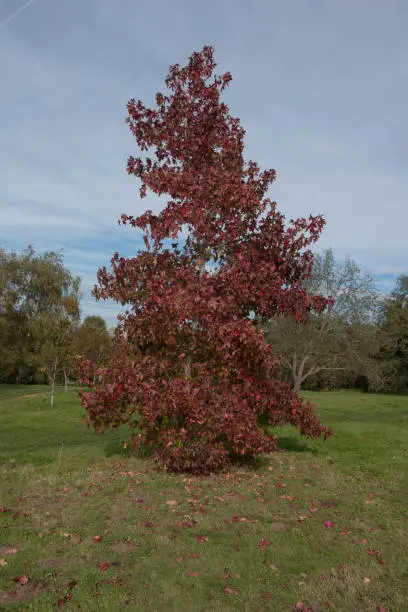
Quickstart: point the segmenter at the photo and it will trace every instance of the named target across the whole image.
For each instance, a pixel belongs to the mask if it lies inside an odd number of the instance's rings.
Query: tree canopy
[[[299,391],[304,383],[311,377],[323,372],[333,372],[337,370],[353,371],[355,376],[361,374],[368,375],[373,386],[378,385],[381,379],[378,361],[374,357],[380,341],[377,331],[373,326],[378,320],[380,309],[380,301],[374,280],[357,265],[350,257],[346,257],[343,264],[337,263],[332,249],[327,249],[320,255],[315,255],[311,276],[303,282],[306,291],[323,295],[329,300],[328,308],[312,314],[301,326],[285,314],[261,321],[260,324],[268,341],[276,352],[281,355],[283,369],[287,372],[295,390]]]
[[[66,341],[64,338],[73,325],[79,321],[80,280],[72,275],[64,266],[62,255],[54,252],[48,251],[41,255],[37,254],[31,246],[21,253],[17,253],[0,250],[0,333],[2,340],[0,347],[0,376],[4,382],[31,382],[36,379],[39,369],[49,367],[50,359],[54,364],[57,354],[66,352],[62,347]]]
[[[98,430],[128,422],[137,432],[134,438],[135,447],[148,446],[161,463],[174,470],[206,471],[219,469],[236,457],[246,458],[276,449],[277,439],[268,427],[291,422],[305,435],[318,436],[330,433],[315,417],[312,406],[302,401],[277,375],[279,361],[250,317],[271,317],[282,312],[298,321],[306,320],[310,312],[324,309],[327,300],[304,290],[304,282],[310,274],[313,258],[309,246],[317,240],[325,222],[319,215],[287,222],[267,193],[277,174],[274,170],[261,170],[254,161],[244,161],[244,130],[220,97],[232,78],[230,74],[216,75],[213,48],[206,47],[192,54],[186,66],[172,65],[166,80],[168,92],[156,94],[156,107],[152,109],[133,99],[129,101],[127,122],[142,155],[128,158],[127,172],[141,180],[140,195],[143,199],[149,189],[155,195],[167,195],[167,203],[159,215],[148,211],[136,217],[123,214],[120,221],[144,232],[145,250],[128,259],[114,254],[111,271],[100,269],[95,295],[103,299],[112,298],[127,306],[115,333],[115,355],[105,367],[95,369],[90,360],[81,363],[82,380],[92,388],[82,394],[82,402],[88,413],[88,423]],[[163,243],[172,238],[171,248]]]

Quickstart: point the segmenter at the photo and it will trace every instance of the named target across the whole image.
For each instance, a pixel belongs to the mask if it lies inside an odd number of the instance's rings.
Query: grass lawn
[[[83,426],[81,409],[75,393],[58,392],[54,409],[50,410],[48,393],[34,387],[0,387],[0,610],[85,610],[202,611],[288,611],[297,610],[361,612],[408,612],[408,398],[344,392],[306,394],[316,405],[323,421],[332,426],[336,434],[326,442],[301,439],[293,429],[285,427],[280,430],[282,451],[265,458],[255,470],[237,468],[227,474],[201,479],[158,472],[151,463],[127,456],[122,443],[127,438],[125,429],[99,436]]]

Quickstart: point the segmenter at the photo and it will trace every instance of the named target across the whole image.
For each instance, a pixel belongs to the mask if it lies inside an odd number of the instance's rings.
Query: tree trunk
[[[54,406],[55,386],[55,381],[57,368],[58,358],[57,356],[55,359],[54,369],[52,379],[51,399],[51,408],[55,407]]]
[[[22,374],[23,369],[22,366],[19,366],[18,371],[16,377],[16,383],[17,385],[21,384]]]
[[[68,379],[65,368],[64,367],[63,373],[64,371],[64,388],[65,392],[68,392]]]
[[[295,352],[293,357],[291,371],[292,371],[293,385],[293,389],[296,393],[300,393],[301,389],[302,383],[307,376],[304,376],[304,372],[305,364],[309,358],[306,354],[299,363],[298,358],[296,352]]]
[[[296,373],[292,373],[293,379],[293,389],[295,393],[299,394],[301,390],[302,380],[301,376],[297,375],[294,374]]]

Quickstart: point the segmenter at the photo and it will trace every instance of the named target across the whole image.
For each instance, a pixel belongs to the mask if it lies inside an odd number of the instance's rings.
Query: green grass
[[[289,426],[279,430],[282,452],[266,457],[255,470],[239,468],[228,474],[199,479],[157,472],[150,462],[126,456],[123,444],[128,432],[122,429],[99,437],[82,424],[82,411],[75,393],[58,392],[54,409],[49,407],[49,389],[30,387],[0,387],[0,504],[8,510],[0,513],[0,610],[54,610],[61,599],[65,609],[117,611],[122,609],[192,611],[292,611],[300,600],[317,612],[328,610],[359,612],[379,610],[402,612],[408,609],[408,476],[408,397],[342,392],[307,394],[325,423],[332,426],[336,434],[326,442],[301,439]],[[16,584],[12,578],[25,575],[30,579],[25,585]],[[103,536],[100,542],[94,542],[93,536]]]
[[[16,385],[0,384],[0,401],[5,400],[9,400],[13,398],[17,398],[29,395],[49,393],[50,391],[50,387],[46,385]]]

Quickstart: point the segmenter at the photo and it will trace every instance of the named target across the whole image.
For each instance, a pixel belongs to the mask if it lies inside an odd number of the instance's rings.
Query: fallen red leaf
[[[70,590],[76,586],[78,581],[74,580],[69,583],[68,584],[66,588],[69,590]]]
[[[271,542],[263,538],[262,538],[259,544],[259,547],[263,548],[269,546],[270,546]]]
[[[177,523],[177,525],[183,528],[190,528],[195,526],[196,522],[193,520],[185,520]]]
[[[209,541],[209,538],[206,536],[200,535],[196,537],[196,540],[202,543],[205,543]]]
[[[313,608],[304,604],[302,601],[298,601],[295,606],[294,610],[297,610],[301,612],[313,612]]]
[[[235,595],[239,594],[239,590],[238,592],[237,590],[227,587],[224,588],[224,593],[228,595]]]
[[[379,553],[380,552],[373,549],[365,549],[365,551],[368,555],[373,556],[377,556]]]
[[[186,575],[190,577],[197,577],[198,575],[198,573],[196,572],[189,571],[191,572],[187,572]]]
[[[335,524],[330,521],[324,521],[324,523],[323,523],[325,527],[330,528],[336,527],[335,526]]]
[[[147,521],[144,523],[145,527],[152,528],[154,527],[154,524],[152,522],[148,521]]]
[[[9,511],[9,509],[5,506],[4,505],[0,507],[0,513],[10,512]]]
[[[93,541],[97,543],[101,542],[102,538],[102,536],[98,535],[93,536]]]
[[[29,579],[29,578],[26,574],[22,574],[22,575],[14,577],[13,580],[15,582],[24,585],[28,583]]]
[[[184,561],[184,557],[177,557],[176,560],[179,564],[180,563]]]
[[[105,562],[100,564],[99,563],[98,567],[100,570],[104,572],[105,571],[109,568],[110,564],[111,563]]]

